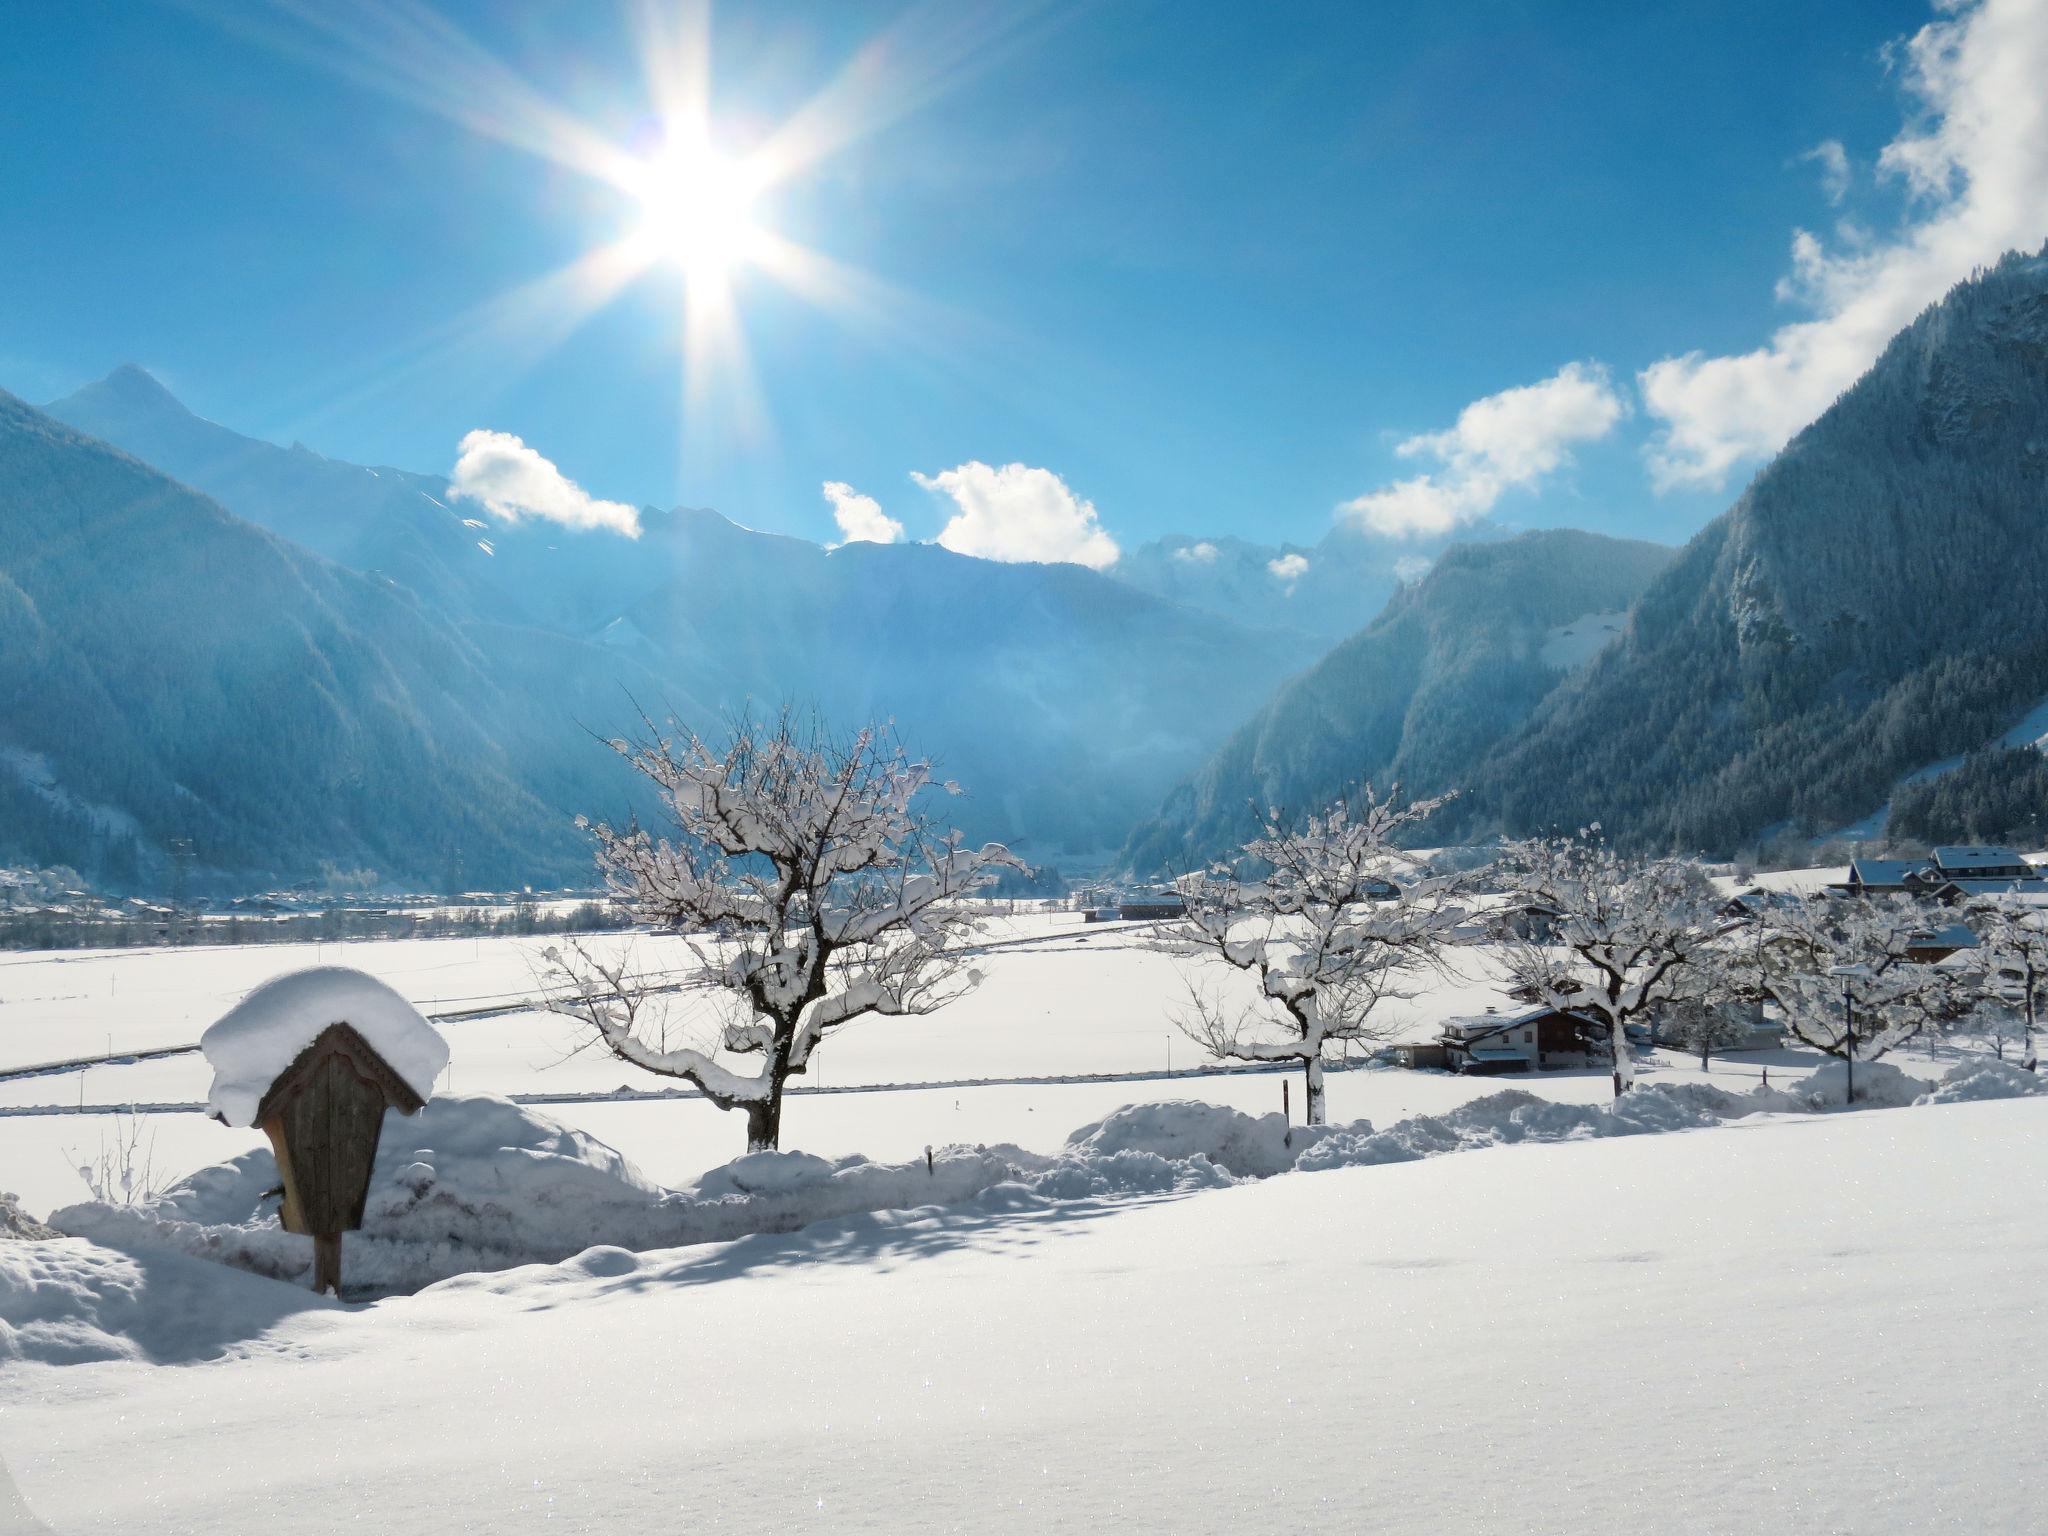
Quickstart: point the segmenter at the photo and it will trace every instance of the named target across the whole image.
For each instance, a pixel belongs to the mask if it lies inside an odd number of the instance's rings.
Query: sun
[[[629,238],[637,256],[649,263],[668,262],[694,282],[725,282],[740,268],[760,259],[766,243],[765,231],[757,221],[757,203],[763,183],[746,162],[722,157],[706,145],[668,146],[638,163],[627,178],[627,189],[638,202],[639,224]]]

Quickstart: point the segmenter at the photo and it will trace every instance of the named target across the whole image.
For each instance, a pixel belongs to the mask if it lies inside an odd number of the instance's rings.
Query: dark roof
[[[1921,867],[1918,861],[1893,859],[1856,859],[1851,862],[1851,881],[1868,886],[1903,886],[1907,878]]]

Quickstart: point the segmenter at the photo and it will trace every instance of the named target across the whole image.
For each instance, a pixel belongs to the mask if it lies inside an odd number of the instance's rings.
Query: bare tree
[[[1926,911],[1903,898],[1819,898],[1781,916],[1768,947],[1767,991],[1782,1013],[1787,1032],[1799,1041],[1840,1059],[1873,1061],[1967,1006],[1962,977],[1910,958],[1930,932]]]
[[[1379,1012],[1382,1002],[1412,996],[1414,983],[1437,965],[1461,912],[1451,901],[1463,888],[1459,879],[1432,877],[1415,856],[1395,847],[1396,836],[1430,816],[1449,796],[1399,805],[1397,789],[1381,800],[1367,787],[1320,814],[1293,821],[1269,811],[1234,865],[1220,865],[1177,882],[1188,912],[1161,930],[1150,947],[1186,960],[1217,962],[1257,978],[1257,995],[1241,1003],[1189,974],[1191,1004],[1178,1022],[1183,1031],[1219,1059],[1302,1064],[1307,1124],[1325,1124],[1324,1056],[1329,1046],[1385,1039],[1393,1030]]]
[[[2048,914],[2010,900],[1987,903],[1973,910],[1985,964],[1985,991],[1997,1000],[2015,1006],[2023,1047],[2023,1065],[2029,1073],[2037,1070],[2035,1038],[2038,999],[2044,985],[2048,985]],[[1998,1040],[1999,1057],[2003,1059],[2003,1037]]]
[[[969,850],[955,830],[935,831],[913,803],[926,791],[956,794],[882,730],[870,727],[844,740],[787,710],[765,727],[742,717],[716,746],[688,732],[611,743],[656,789],[672,835],[656,837],[637,824],[593,826],[598,862],[614,895],[648,923],[689,936],[699,983],[713,998],[720,1016],[716,1042],[678,1043],[666,997],[634,980],[624,959],[601,964],[591,946],[549,951],[554,1008],[587,1024],[596,1043],[644,1070],[691,1081],[719,1108],[746,1110],[749,1150],[778,1147],[785,1082],[805,1072],[822,1040],[859,1016],[928,1014],[979,984],[962,953],[982,921],[965,901],[1001,868],[1023,866],[999,844]],[[718,1059],[717,1046],[730,1056],[757,1059],[750,1075]]]
[[[1701,996],[1686,998],[1670,1004],[1659,1019],[1658,1037],[1698,1055],[1701,1071],[1709,1071],[1711,1055],[1715,1050],[1731,1048],[1749,1039],[1754,1032],[1752,1025],[1731,1011],[1727,1003]]]
[[[1628,1049],[1627,1027],[1668,1007],[1714,1000],[1726,986],[1713,944],[1715,929],[1712,889],[1694,864],[1677,858],[1640,859],[1620,854],[1599,839],[1597,826],[1574,838],[1530,839],[1505,846],[1501,879],[1531,920],[1527,936],[1511,937],[1501,947],[1508,972],[1519,993],[1547,1007],[1582,1014],[1605,1026],[1612,1054],[1614,1095],[1618,1098],[1633,1084],[1633,1062]]]

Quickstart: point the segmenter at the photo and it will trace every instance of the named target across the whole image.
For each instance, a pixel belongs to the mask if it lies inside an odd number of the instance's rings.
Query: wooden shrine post
[[[385,1111],[390,1107],[411,1115],[424,1105],[421,1096],[346,1022],[337,1022],[322,1030],[265,1092],[255,1117],[274,1150],[284,1189],[279,1221],[285,1230],[314,1238],[313,1290],[340,1295],[342,1232],[360,1228]]]

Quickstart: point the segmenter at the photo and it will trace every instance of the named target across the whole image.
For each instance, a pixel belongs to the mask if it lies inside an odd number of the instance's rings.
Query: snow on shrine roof
[[[325,965],[282,974],[260,985],[202,1034],[198,1045],[216,1072],[207,1107],[230,1125],[250,1126],[269,1087],[327,1027],[341,1022],[350,1026],[424,1101],[450,1058],[446,1041],[412,1004],[386,984],[362,970]]]

